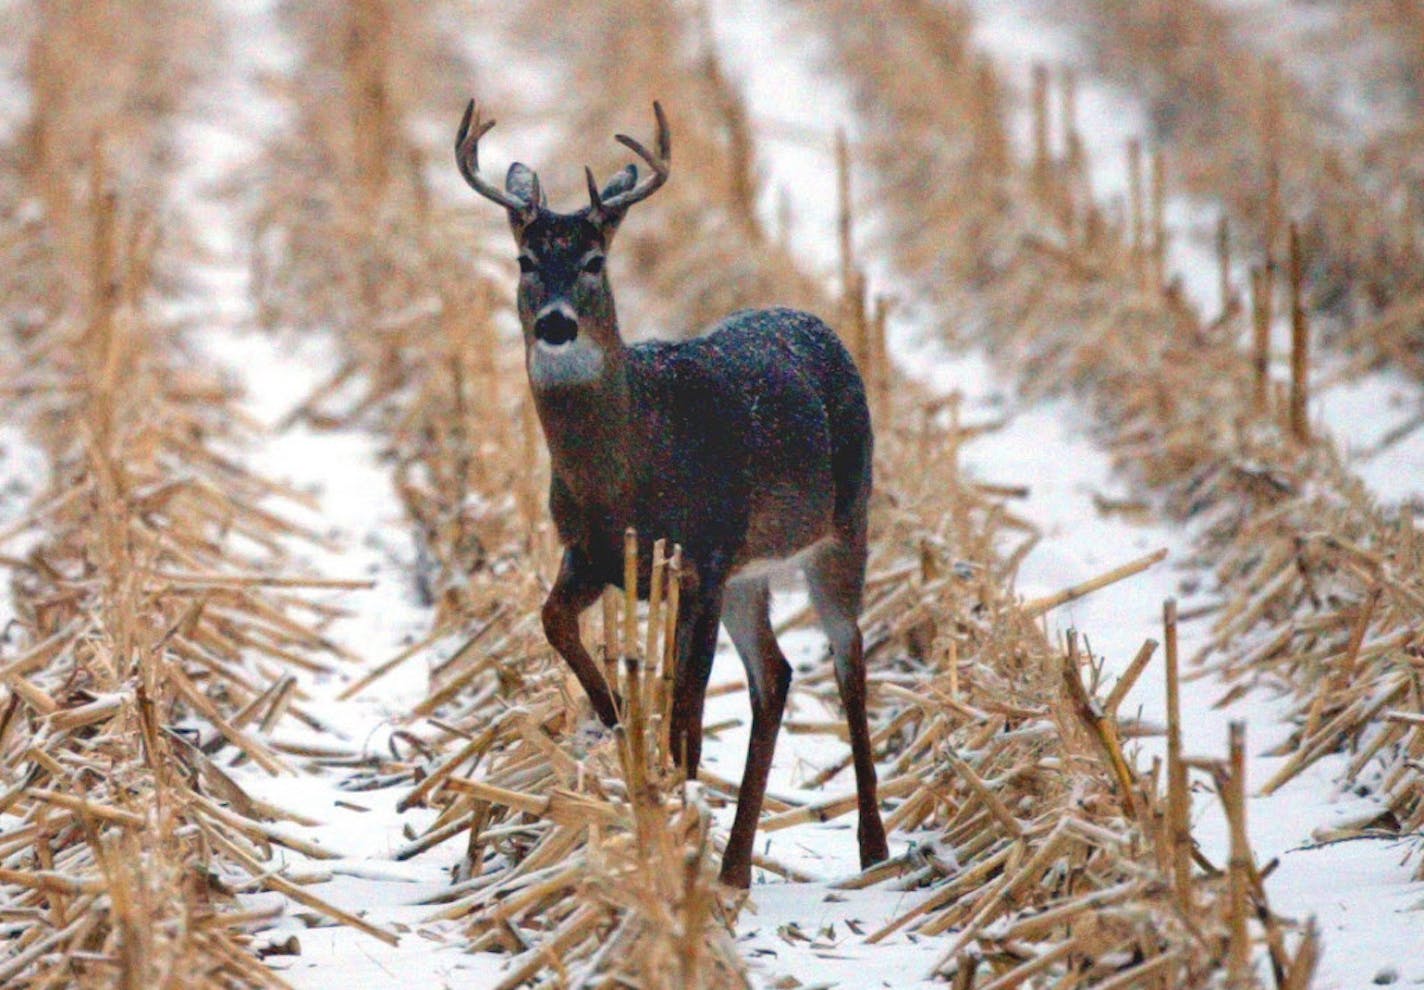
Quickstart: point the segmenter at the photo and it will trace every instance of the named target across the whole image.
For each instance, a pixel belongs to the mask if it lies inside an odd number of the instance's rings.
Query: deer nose
[[[537,340],[556,346],[567,343],[575,339],[578,329],[577,319],[565,304],[556,304],[541,310],[534,323],[534,334]]]

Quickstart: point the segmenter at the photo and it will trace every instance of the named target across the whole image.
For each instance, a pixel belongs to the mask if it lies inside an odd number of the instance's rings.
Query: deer
[[[633,528],[642,544],[658,535],[684,548],[669,737],[674,761],[689,780],[696,780],[701,756],[703,709],[721,624],[745,666],[752,718],[746,763],[719,876],[723,885],[745,889],[750,885],[753,845],[792,674],[770,622],[770,577],[780,569],[800,567],[828,642],[851,741],[859,817],[857,836],[862,870],[888,857],[867,718],[864,646],[859,623],[867,561],[867,514],[872,485],[873,434],[865,387],[852,358],[833,330],[815,315],[786,308],[739,310],[688,341],[623,342],[606,262],[615,236],[630,209],[658,191],[670,177],[671,137],[662,106],[655,101],[656,152],[624,133],[614,136],[650,170],[644,178],[631,162],[601,187],[585,166],[589,205],[569,214],[551,210],[537,173],[518,161],[509,166],[502,189],[481,175],[477,144],[492,127],[469,101],[455,139],[458,170],[472,190],[506,210],[520,272],[516,294],[528,383],[551,461],[549,508],[562,549],[559,569],[540,613],[547,641],[569,666],[602,723],[617,725],[619,702],[580,638],[579,616],[610,587],[624,587],[624,531]],[[651,553],[639,547],[638,598],[649,596]]]

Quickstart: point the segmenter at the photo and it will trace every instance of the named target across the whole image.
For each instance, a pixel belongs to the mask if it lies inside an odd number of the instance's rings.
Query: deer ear
[[[547,199],[542,189],[539,188],[537,177],[531,169],[522,163],[516,162],[510,166],[506,176],[505,187],[507,192],[527,202],[531,202],[537,191],[539,201],[537,205],[541,207],[547,205]]]
[[[605,186],[601,193],[602,200],[607,200],[630,190],[636,185],[637,175],[637,167],[633,164],[629,164],[612,178]]]
[[[637,165],[629,164],[611,178],[600,193],[600,200],[605,203],[613,197],[620,195],[635,187],[637,178]],[[610,238],[620,225],[627,210],[605,208],[598,213],[598,221],[605,234],[605,239]]]

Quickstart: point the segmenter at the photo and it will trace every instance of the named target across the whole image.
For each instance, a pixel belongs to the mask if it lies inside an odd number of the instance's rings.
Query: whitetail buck
[[[872,428],[862,379],[835,333],[815,316],[787,309],[736,312],[696,340],[626,345],[621,338],[605,260],[627,210],[659,189],[670,175],[670,134],[661,107],[655,103],[657,154],[625,135],[615,137],[652,169],[641,183],[636,164],[621,170],[601,191],[587,168],[589,206],[568,215],[549,210],[536,173],[515,162],[500,190],[479,174],[477,143],[495,122],[481,122],[471,100],[455,141],[459,171],[474,190],[505,208],[519,252],[518,310],[523,328],[529,382],[552,462],[550,507],[564,550],[561,567],[541,613],[547,638],[573,670],[603,723],[617,723],[616,700],[579,636],[579,617],[608,587],[623,585],[624,531],[633,526],[644,543],[658,536],[682,544],[686,564],[676,641],[678,655],[670,729],[672,753],[691,779],[700,759],[703,705],[720,623],[725,624],[746,668],[753,718],[746,768],[720,875],[728,885],[749,886],[753,842],[791,675],[770,624],[768,573],[777,562],[800,565],[830,644],[853,751],[860,817],[858,835],[862,867],[888,856],[866,716],[862,637],[858,626],[866,564],[867,503],[872,481]],[[638,596],[647,597],[651,553],[641,546]]]

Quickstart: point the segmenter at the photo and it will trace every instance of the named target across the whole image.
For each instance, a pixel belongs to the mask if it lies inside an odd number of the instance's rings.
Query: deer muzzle
[[[544,307],[538,312],[533,325],[533,341],[527,353],[529,375],[532,387],[541,391],[583,386],[597,380],[604,371],[604,353],[591,334],[578,334],[579,323],[576,314],[567,302],[557,302]]]
[[[577,316],[566,302],[561,301],[544,307],[536,316],[533,328],[534,335],[537,341],[553,347],[557,347],[573,342],[577,336],[578,330]]]

